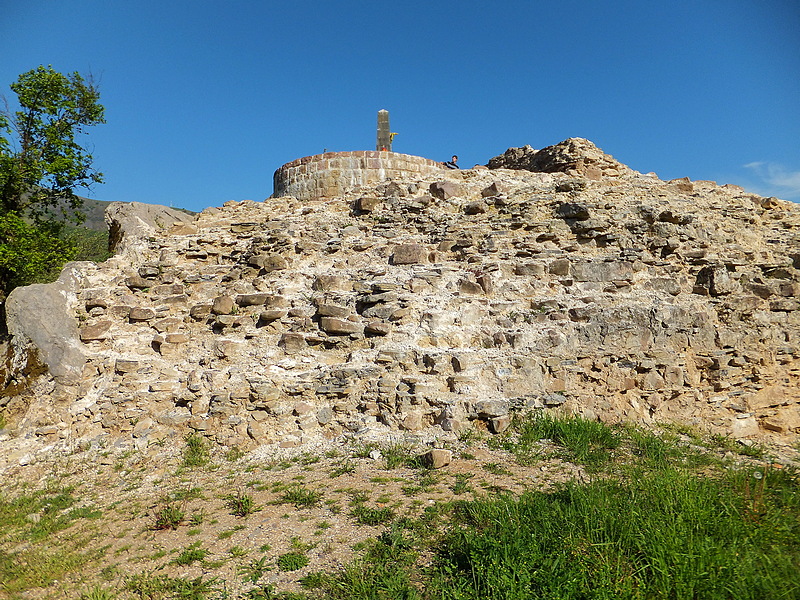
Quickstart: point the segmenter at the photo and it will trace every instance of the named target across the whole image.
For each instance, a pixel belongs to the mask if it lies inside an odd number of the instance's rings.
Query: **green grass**
[[[309,564],[310,560],[306,555],[299,552],[290,552],[281,555],[278,557],[277,562],[278,568],[282,571],[294,571],[302,568]]]
[[[416,454],[413,447],[403,444],[392,444],[385,447],[381,448],[381,452],[385,461],[386,469],[394,469],[399,467],[420,468],[425,467],[421,456]]]
[[[185,514],[183,510],[177,506],[170,504],[165,506],[156,513],[153,528],[155,530],[176,529],[185,520]]]
[[[183,459],[182,466],[189,468],[202,467],[210,462],[210,445],[208,441],[200,435],[194,434],[190,434],[185,437],[186,446],[183,451]]]
[[[215,597],[220,589],[216,578],[204,580],[202,576],[193,579],[187,578],[174,578],[166,575],[144,574],[139,574],[128,577],[125,582],[125,590],[138,600],[153,600],[173,598],[184,600],[206,600]]]
[[[175,564],[183,566],[190,565],[195,562],[200,561],[202,562],[210,552],[208,549],[199,548],[200,544],[199,542],[181,550],[177,557],[172,562]]]
[[[245,517],[260,509],[255,504],[252,496],[240,492],[234,495],[230,495],[225,498],[225,504],[234,516]]]
[[[462,598],[705,598],[795,598],[800,592],[800,524],[797,519],[799,504],[796,481],[790,481],[781,474],[758,490],[750,483],[751,473],[739,472],[713,479],[670,468],[651,472],[641,471],[625,482],[607,480],[585,485],[567,485],[553,494],[527,494],[518,499],[503,497],[459,505],[456,522],[441,546],[436,586],[463,590]]]
[[[544,448],[554,447],[558,457],[581,464],[598,475],[589,483],[567,483],[548,492],[529,492],[517,497],[504,491],[469,500],[429,506],[417,521],[399,520],[385,530],[363,556],[338,573],[314,578],[321,597],[340,599],[394,598],[501,599],[721,599],[800,598],[800,483],[796,472],[755,464],[737,468],[685,444],[675,434],[644,431],[631,427],[612,427],[574,417],[547,417],[517,423],[515,432],[500,441],[524,463],[541,458]],[[417,567],[413,557],[419,550],[435,556],[427,568]],[[366,509],[356,504],[353,514]],[[466,477],[455,482],[465,486]]]
[[[557,417],[543,412],[515,424],[515,430],[511,437],[501,438],[498,443],[514,454],[520,464],[528,465],[542,458],[542,451],[538,443],[543,440],[548,440],[557,446],[559,458],[582,465],[591,472],[600,470],[612,460],[613,455],[610,451],[618,448],[622,440],[621,435],[615,430],[601,422],[584,419],[578,416],[568,417]]]
[[[355,517],[356,521],[360,524],[374,526],[387,523],[394,518],[394,511],[388,507],[374,508],[366,506],[362,504],[357,504],[351,511],[351,515]]]
[[[284,503],[292,504],[297,508],[309,508],[318,505],[323,497],[323,493],[317,490],[312,490],[304,487],[298,484],[292,484],[282,494],[279,502]]]

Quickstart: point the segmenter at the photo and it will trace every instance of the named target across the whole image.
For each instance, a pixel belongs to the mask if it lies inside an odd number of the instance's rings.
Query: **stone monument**
[[[376,151],[392,151],[392,134],[390,133],[389,118],[389,112],[383,109],[378,112],[377,123],[377,142]]]

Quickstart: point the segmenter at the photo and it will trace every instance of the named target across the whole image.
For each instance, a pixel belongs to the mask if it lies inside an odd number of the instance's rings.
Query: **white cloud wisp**
[[[774,163],[758,161],[742,165],[746,168],[751,170],[762,182],[760,186],[763,190],[762,195],[769,195],[779,197],[783,199],[792,200],[800,199],[800,171],[792,171],[787,169],[782,165]]]

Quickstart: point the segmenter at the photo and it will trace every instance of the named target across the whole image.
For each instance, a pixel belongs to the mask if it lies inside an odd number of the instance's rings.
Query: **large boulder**
[[[57,382],[72,386],[80,382],[83,367],[85,360],[74,310],[70,310],[78,285],[77,275],[86,263],[69,263],[57,281],[49,284],[37,284],[17,288],[11,292],[6,301],[6,322],[13,352],[12,361],[17,371],[23,372],[35,362],[43,362]]]

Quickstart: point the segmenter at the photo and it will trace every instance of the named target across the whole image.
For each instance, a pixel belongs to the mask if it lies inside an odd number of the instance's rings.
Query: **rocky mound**
[[[510,148],[503,154],[492,158],[487,165],[492,169],[506,168],[536,172],[554,173],[558,172],[576,176],[581,176],[594,180],[598,180],[603,177],[618,177],[623,174],[630,174],[631,170],[597,147],[591,141],[581,138],[570,138],[558,144],[537,150],[528,145],[520,148]]]
[[[205,210],[190,222],[164,223],[156,216],[107,263],[71,265],[56,285],[18,289],[8,298],[9,328],[15,334],[6,352],[1,464],[35,461],[38,452],[102,444],[120,448],[140,447],[197,430],[221,444],[243,447],[274,443],[289,448],[324,436],[383,436],[398,430],[423,438],[451,436],[468,427],[503,432],[515,411],[560,410],[611,421],[677,421],[744,440],[766,436],[793,444],[800,429],[800,395],[797,391],[800,309],[800,212],[795,204],[754,196],[735,186],[684,180],[667,182],[629,170],[584,140],[574,139],[541,151],[511,149],[486,168],[410,177],[355,189],[338,198],[301,202],[290,196],[232,203]],[[38,328],[36,315],[53,315]]]

